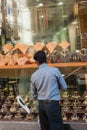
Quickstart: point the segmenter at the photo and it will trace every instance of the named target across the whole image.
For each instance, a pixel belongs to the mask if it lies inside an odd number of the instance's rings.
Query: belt
[[[60,101],[52,100],[39,100],[39,101],[47,103],[54,102],[58,102]]]

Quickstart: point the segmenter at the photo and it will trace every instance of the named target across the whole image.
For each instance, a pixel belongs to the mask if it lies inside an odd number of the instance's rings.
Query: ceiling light
[[[74,24],[74,25],[79,23],[76,21],[75,21],[71,23]]]
[[[63,18],[67,18],[69,16],[67,15],[63,15]]]
[[[59,2],[58,4],[59,6],[63,5],[63,2]]]
[[[6,19],[8,19],[8,16],[6,16]]]
[[[44,18],[44,16],[42,15],[39,17]]]
[[[38,5],[39,7],[43,6],[43,3],[39,3]]]
[[[67,28],[63,28],[63,30],[67,30]]]

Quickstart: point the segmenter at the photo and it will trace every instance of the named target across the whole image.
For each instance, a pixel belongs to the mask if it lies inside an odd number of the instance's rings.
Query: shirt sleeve
[[[60,71],[58,69],[57,73],[58,72],[57,74],[58,82],[60,85],[60,86],[63,90],[67,90],[67,85],[65,80]]]
[[[33,82],[32,78],[31,77],[30,89],[31,97],[35,99],[37,99],[37,90]]]

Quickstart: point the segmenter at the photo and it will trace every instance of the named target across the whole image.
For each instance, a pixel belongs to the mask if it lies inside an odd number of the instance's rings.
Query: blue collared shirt
[[[48,66],[45,62],[44,64],[42,64],[40,65],[38,70],[32,74],[31,79],[31,93],[33,97],[33,98],[37,98],[39,100],[52,100],[59,101],[61,98],[59,88],[59,82],[60,84],[62,89],[65,90],[67,89],[67,85],[61,73],[58,68]]]

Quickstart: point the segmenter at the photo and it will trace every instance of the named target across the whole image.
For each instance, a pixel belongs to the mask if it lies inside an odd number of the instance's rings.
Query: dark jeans
[[[56,101],[49,102],[39,101],[39,114],[40,122],[41,130],[64,130],[63,121],[62,119],[60,106],[58,102]]]

